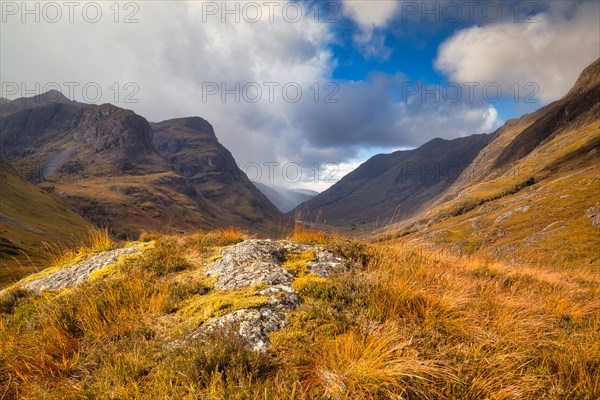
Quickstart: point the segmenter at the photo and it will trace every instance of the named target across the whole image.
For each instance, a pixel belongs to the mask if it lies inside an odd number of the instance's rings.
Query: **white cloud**
[[[359,27],[359,31],[353,35],[353,41],[357,47],[365,57],[384,60],[388,58],[393,50],[385,45],[385,36],[381,31],[396,15],[400,8],[401,2],[396,0],[372,0],[368,1],[358,0],[343,0],[342,5],[342,10],[344,14],[355,22]]]
[[[535,82],[540,89],[536,97],[543,102],[556,100],[566,93],[574,83],[582,69],[600,56],[600,26],[598,22],[600,2],[582,2],[573,10],[553,5],[547,12],[536,15],[537,23],[519,23],[507,22],[491,24],[481,27],[476,26],[459,31],[440,45],[435,66],[453,80],[463,82],[497,82],[507,91],[513,83],[518,82],[521,88],[529,82]]]
[[[262,16],[257,23],[247,22],[243,17],[253,18],[240,9],[238,23],[235,15],[225,14],[221,8],[216,14],[208,13],[204,5],[210,3],[222,8],[226,2],[157,2],[139,2],[138,24],[114,23],[110,3],[102,4],[103,17],[99,23],[88,23],[77,14],[74,22],[49,23],[43,20],[36,24],[31,16],[27,23],[21,23],[21,15],[11,16],[2,26],[0,63],[3,82],[26,83],[27,88],[33,89],[38,81],[42,87],[49,82],[58,82],[66,93],[65,82],[77,82],[80,86],[70,96],[84,102],[81,86],[89,82],[98,83],[104,94],[98,102],[110,102],[122,107],[130,108],[152,121],[195,115],[203,116],[212,123],[221,142],[232,151],[240,164],[278,159],[278,143],[287,141],[290,131],[287,115],[294,112],[294,104],[282,101],[282,85],[296,82],[304,91],[303,96],[310,96],[310,86],[317,82],[321,85],[327,80],[332,68],[332,58],[326,46],[329,40],[328,24],[315,23],[306,10],[307,18],[295,22],[281,11],[286,3],[280,3],[271,16],[268,7],[261,8]],[[238,102],[233,94],[227,95],[224,102],[220,94],[209,96],[203,102],[203,88],[213,83],[231,90],[237,84],[256,83],[263,89],[263,100],[257,103],[247,102],[243,96]],[[122,90],[125,82],[134,82],[139,88],[138,103],[125,103],[123,97],[128,91]],[[269,87],[263,85],[270,82],[276,83],[274,102],[267,101]],[[116,81],[122,89],[116,100],[111,89]],[[18,95],[31,95],[23,92]]]
[[[384,27],[392,19],[399,8],[401,2],[394,0],[372,0],[368,1],[358,0],[343,0],[343,10],[346,15],[354,20],[362,29],[367,30]]]
[[[152,121],[195,115],[203,117],[212,123],[219,139],[232,153],[241,165],[270,162],[297,163],[306,171],[300,182],[277,181],[289,187],[316,185],[320,190],[331,184],[320,181],[315,184],[309,168],[315,164],[340,163],[340,176],[350,170],[362,157],[391,148],[417,146],[437,136],[448,138],[491,130],[499,121],[494,109],[485,104],[412,102],[402,104],[389,92],[408,79],[402,75],[375,75],[364,81],[338,82],[337,103],[324,103],[325,96],[333,91],[324,87],[331,79],[336,61],[328,49],[333,40],[330,24],[315,23],[310,12],[304,20],[293,23],[283,17],[281,4],[273,15],[273,23],[264,11],[258,23],[235,22],[230,15],[224,24],[221,13],[207,16],[199,2],[139,2],[138,24],[113,23],[110,7],[113,3],[102,3],[105,18],[94,25],[77,18],[75,23],[21,23],[19,15],[0,25],[0,68],[2,81],[24,83],[31,89],[35,83],[63,82],[97,82],[104,91],[101,101],[132,109]],[[274,102],[266,102],[267,90],[263,85],[263,100],[255,104],[242,99],[238,104],[230,94],[224,103],[218,94],[203,102],[203,83],[223,83],[230,89],[237,83],[257,82],[298,83],[304,91],[301,101],[294,103],[283,101],[281,86],[276,89]],[[123,87],[127,81],[138,84],[137,103],[125,103],[123,96],[128,93]],[[374,15],[362,21],[369,26],[381,27],[387,17]],[[119,97],[110,89],[116,81],[120,86]],[[318,101],[314,101],[314,83],[320,88]],[[81,87],[71,96],[82,101]]]

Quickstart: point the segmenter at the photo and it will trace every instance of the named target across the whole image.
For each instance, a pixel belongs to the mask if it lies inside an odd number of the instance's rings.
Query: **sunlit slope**
[[[479,155],[447,192],[437,200],[433,207],[417,216],[416,221],[398,230],[393,235],[414,235],[470,252],[483,249],[506,258],[558,264],[568,262],[574,265],[595,265],[599,264],[600,242],[600,103],[600,62],[596,61],[583,72],[574,87],[564,98],[532,114],[510,122],[497,133],[495,138]]]
[[[51,196],[39,188],[21,178],[14,169],[0,159],[1,182],[0,199],[0,247],[1,251],[0,286],[8,279],[17,278],[35,269],[34,267],[42,267],[46,260],[42,248],[42,242],[48,242],[60,240],[68,240],[86,232],[90,224],[79,215],[58,202]]]

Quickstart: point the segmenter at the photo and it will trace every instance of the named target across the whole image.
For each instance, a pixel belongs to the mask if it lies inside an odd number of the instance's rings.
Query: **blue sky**
[[[146,2],[120,2],[117,16],[112,2],[95,2],[101,9],[97,20],[83,12],[85,1],[69,22],[66,8],[58,19],[36,1],[39,15],[23,12],[21,2],[3,2],[0,29],[0,74],[3,97],[15,98],[57,88],[72,99],[93,103],[109,102],[133,110],[151,121],[198,115],[211,122],[220,141],[231,151],[243,170],[263,168],[255,179],[284,186],[324,190],[373,154],[417,147],[434,138],[447,139],[493,131],[509,119],[521,116],[565,95],[583,68],[600,56],[600,1],[450,1],[336,0],[315,2],[311,0],[243,1],[158,1]],[[332,180],[321,179],[334,165],[337,169]],[[274,177],[268,171],[273,163],[277,164]],[[314,9],[321,11],[315,21]]]
[[[548,12],[550,6],[545,2],[502,3],[490,1],[493,5],[485,6],[486,2],[480,2],[467,7],[467,2],[446,2],[452,3],[450,7],[444,9],[444,2],[431,2],[425,6],[420,2],[407,1],[397,6],[395,13],[385,25],[375,30],[381,39],[385,49],[384,56],[365,55],[351,37],[361,32],[362,26],[351,17],[342,12],[343,2],[333,12],[330,2],[317,2],[325,9],[323,13],[336,21],[333,30],[338,40],[333,41],[331,47],[337,62],[332,78],[336,80],[365,80],[371,74],[378,72],[391,75],[402,73],[410,81],[427,85],[446,84],[450,81],[447,76],[434,66],[440,45],[458,31],[474,26],[484,26],[504,23],[527,24],[536,23],[538,15]],[[505,95],[491,102],[498,112],[500,120],[515,118],[532,111],[547,103],[534,95],[527,104],[515,100],[515,90],[510,88],[504,88]],[[535,91],[531,89],[518,94],[518,99]],[[459,18],[458,12],[466,14]]]

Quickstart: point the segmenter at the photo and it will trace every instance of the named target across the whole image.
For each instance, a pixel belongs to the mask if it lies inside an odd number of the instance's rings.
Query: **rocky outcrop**
[[[258,240],[247,240],[223,250],[220,258],[209,265],[207,271],[208,276],[218,277],[214,288],[220,290],[237,289],[259,285],[267,286],[258,293],[269,298],[268,303],[260,308],[239,310],[213,319],[202,326],[199,333],[219,327],[232,326],[247,342],[249,347],[257,351],[265,351],[268,346],[268,334],[286,327],[286,316],[301,304],[301,297],[291,288],[296,274],[286,267],[285,260],[291,255],[314,251],[314,260],[306,262],[306,272],[324,278],[335,272],[342,272],[346,267],[342,260],[323,248],[286,241]]]
[[[248,348],[258,351],[265,351],[269,345],[268,335],[285,327],[288,314],[297,308],[302,302],[302,297],[292,288],[296,278],[310,276],[327,279],[333,273],[346,271],[347,266],[342,260],[326,249],[284,240],[280,241],[251,239],[223,249],[219,257],[207,266],[206,275],[216,278],[213,289],[207,296],[223,293],[231,296],[250,288],[258,288],[256,295],[265,300],[260,302],[260,306],[233,309],[226,314],[208,319],[194,331],[192,337],[199,338],[204,334],[219,328],[234,329],[247,343]],[[142,245],[137,244],[132,246],[113,250],[97,254],[87,260],[26,282],[19,288],[39,293],[46,290],[59,290],[74,287],[87,281],[93,272],[113,265],[124,257],[136,256],[143,251]],[[192,320],[195,315],[188,315]],[[205,311],[199,308],[198,312]]]
[[[57,290],[69,288],[80,284],[87,281],[92,272],[116,263],[120,257],[132,255],[140,251],[140,246],[135,246],[112,250],[95,255],[87,260],[38,279],[26,283],[21,286],[22,289],[40,292],[47,290]]]

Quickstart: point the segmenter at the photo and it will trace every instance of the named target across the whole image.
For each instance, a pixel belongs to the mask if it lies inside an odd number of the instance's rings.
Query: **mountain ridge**
[[[399,216],[399,206],[404,218],[414,215],[431,199],[450,185],[477,154],[492,138],[488,133],[450,140],[436,138],[413,150],[403,150],[388,154],[380,154],[372,157],[331,187],[300,206],[295,210],[321,218],[327,223],[357,224],[373,226],[379,223],[386,224]]]
[[[258,231],[271,229],[281,217],[279,211],[251,183],[238,167],[231,153],[220,144],[210,123],[199,117],[194,117],[151,123],[136,113],[111,104],[89,105],[71,101],[59,93],[50,92],[32,98],[18,99],[3,105],[0,114],[0,140],[2,156],[28,179],[42,188],[96,225],[109,226],[114,233],[126,236],[137,235],[143,230],[168,230],[175,231],[235,225]],[[182,142],[179,150],[188,153],[190,168],[195,166],[194,160],[202,164],[198,152],[211,153],[207,163],[213,165],[202,181],[194,180],[166,151],[160,152],[154,147],[165,138],[163,130],[179,123],[187,133],[195,131],[196,141]],[[176,135],[177,129],[167,129],[167,135]],[[224,163],[210,163],[216,160],[224,160]]]

